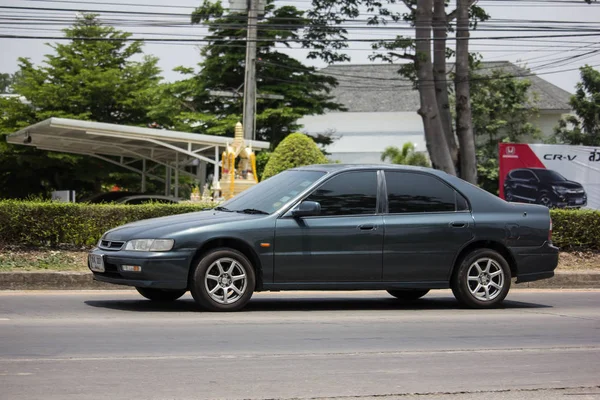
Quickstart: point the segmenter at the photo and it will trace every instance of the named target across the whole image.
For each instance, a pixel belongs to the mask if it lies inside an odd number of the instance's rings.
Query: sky
[[[484,61],[510,61],[527,67],[544,79],[570,92],[574,92],[575,85],[579,80],[579,67],[588,64],[600,68],[600,3],[588,5],[579,0],[480,0],[480,4],[491,16],[489,23],[480,24],[481,30],[473,31],[469,49],[480,52]],[[18,68],[18,57],[26,57],[38,65],[52,49],[45,44],[54,40],[11,38],[2,37],[7,35],[20,36],[53,37],[62,36],[60,29],[67,27],[74,19],[78,10],[98,10],[102,20],[116,24],[118,29],[129,31],[139,38],[179,38],[194,39],[201,38],[207,33],[205,27],[189,25],[189,14],[201,4],[201,0],[85,0],[0,0],[0,73],[14,73]],[[194,67],[201,61],[200,50],[201,42],[180,43],[145,43],[144,52],[159,58],[159,66],[166,81],[174,81],[182,77],[172,69],[178,66]],[[390,26],[383,28],[361,28],[351,29],[350,39],[373,39],[392,38],[398,35],[414,35],[413,29]],[[352,64],[372,63],[368,57],[372,53],[367,42],[351,42],[348,51]],[[307,50],[294,48],[282,50],[307,64],[321,68],[327,66],[322,61],[306,59]],[[311,0],[276,0],[276,4],[293,5],[301,9],[308,9]],[[25,25],[18,20],[24,16],[40,18],[40,23]],[[522,29],[542,26],[543,30],[526,32]],[[406,9],[403,4],[389,7],[398,10]],[[155,16],[142,13],[164,13],[169,15]],[[538,36],[572,35],[569,37],[542,37]],[[114,14],[114,11],[124,11],[131,14]],[[481,39],[490,37],[507,37],[504,39]],[[522,36],[537,36],[529,39]],[[144,26],[138,26],[143,20]]]

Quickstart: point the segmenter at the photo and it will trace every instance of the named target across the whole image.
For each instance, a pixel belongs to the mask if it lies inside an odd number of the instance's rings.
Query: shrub
[[[551,213],[553,224],[553,243],[565,251],[578,249],[585,250],[600,250],[600,211],[594,210],[561,210],[553,209]]]
[[[288,169],[299,166],[314,164],[321,164],[328,163],[327,159],[312,139],[306,135],[299,133],[294,133],[287,136],[277,147],[271,155],[263,173],[262,180],[266,179]]]
[[[0,202],[0,244],[5,245],[34,246],[46,246],[55,247],[60,245],[75,246],[90,246],[96,244],[103,233],[115,227],[138,220],[197,211],[212,208],[212,204],[161,204],[127,205],[41,202],[6,200]]]

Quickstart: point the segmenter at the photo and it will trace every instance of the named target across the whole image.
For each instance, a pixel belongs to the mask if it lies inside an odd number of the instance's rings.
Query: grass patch
[[[0,272],[21,271],[88,271],[87,264],[87,252],[83,251],[47,250],[31,250],[9,249],[2,249],[0,253]]]

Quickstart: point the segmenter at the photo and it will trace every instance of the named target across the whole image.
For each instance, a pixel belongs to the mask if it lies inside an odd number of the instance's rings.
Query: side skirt
[[[262,290],[267,291],[290,290],[383,290],[406,289],[446,289],[450,287],[448,281],[432,281],[430,282],[339,282],[335,283],[323,282],[309,282],[287,283],[264,283]]]

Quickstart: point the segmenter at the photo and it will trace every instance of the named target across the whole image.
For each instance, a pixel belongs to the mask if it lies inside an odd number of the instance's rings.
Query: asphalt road
[[[449,291],[436,292],[413,304],[400,303],[383,292],[303,293],[258,293],[244,312],[220,314],[199,312],[189,296],[170,304],[154,304],[129,291],[45,292],[0,292],[0,399],[258,399],[323,398],[473,400],[506,400],[600,399],[600,291],[560,291],[523,290],[511,292],[503,309],[485,311],[460,309]]]

